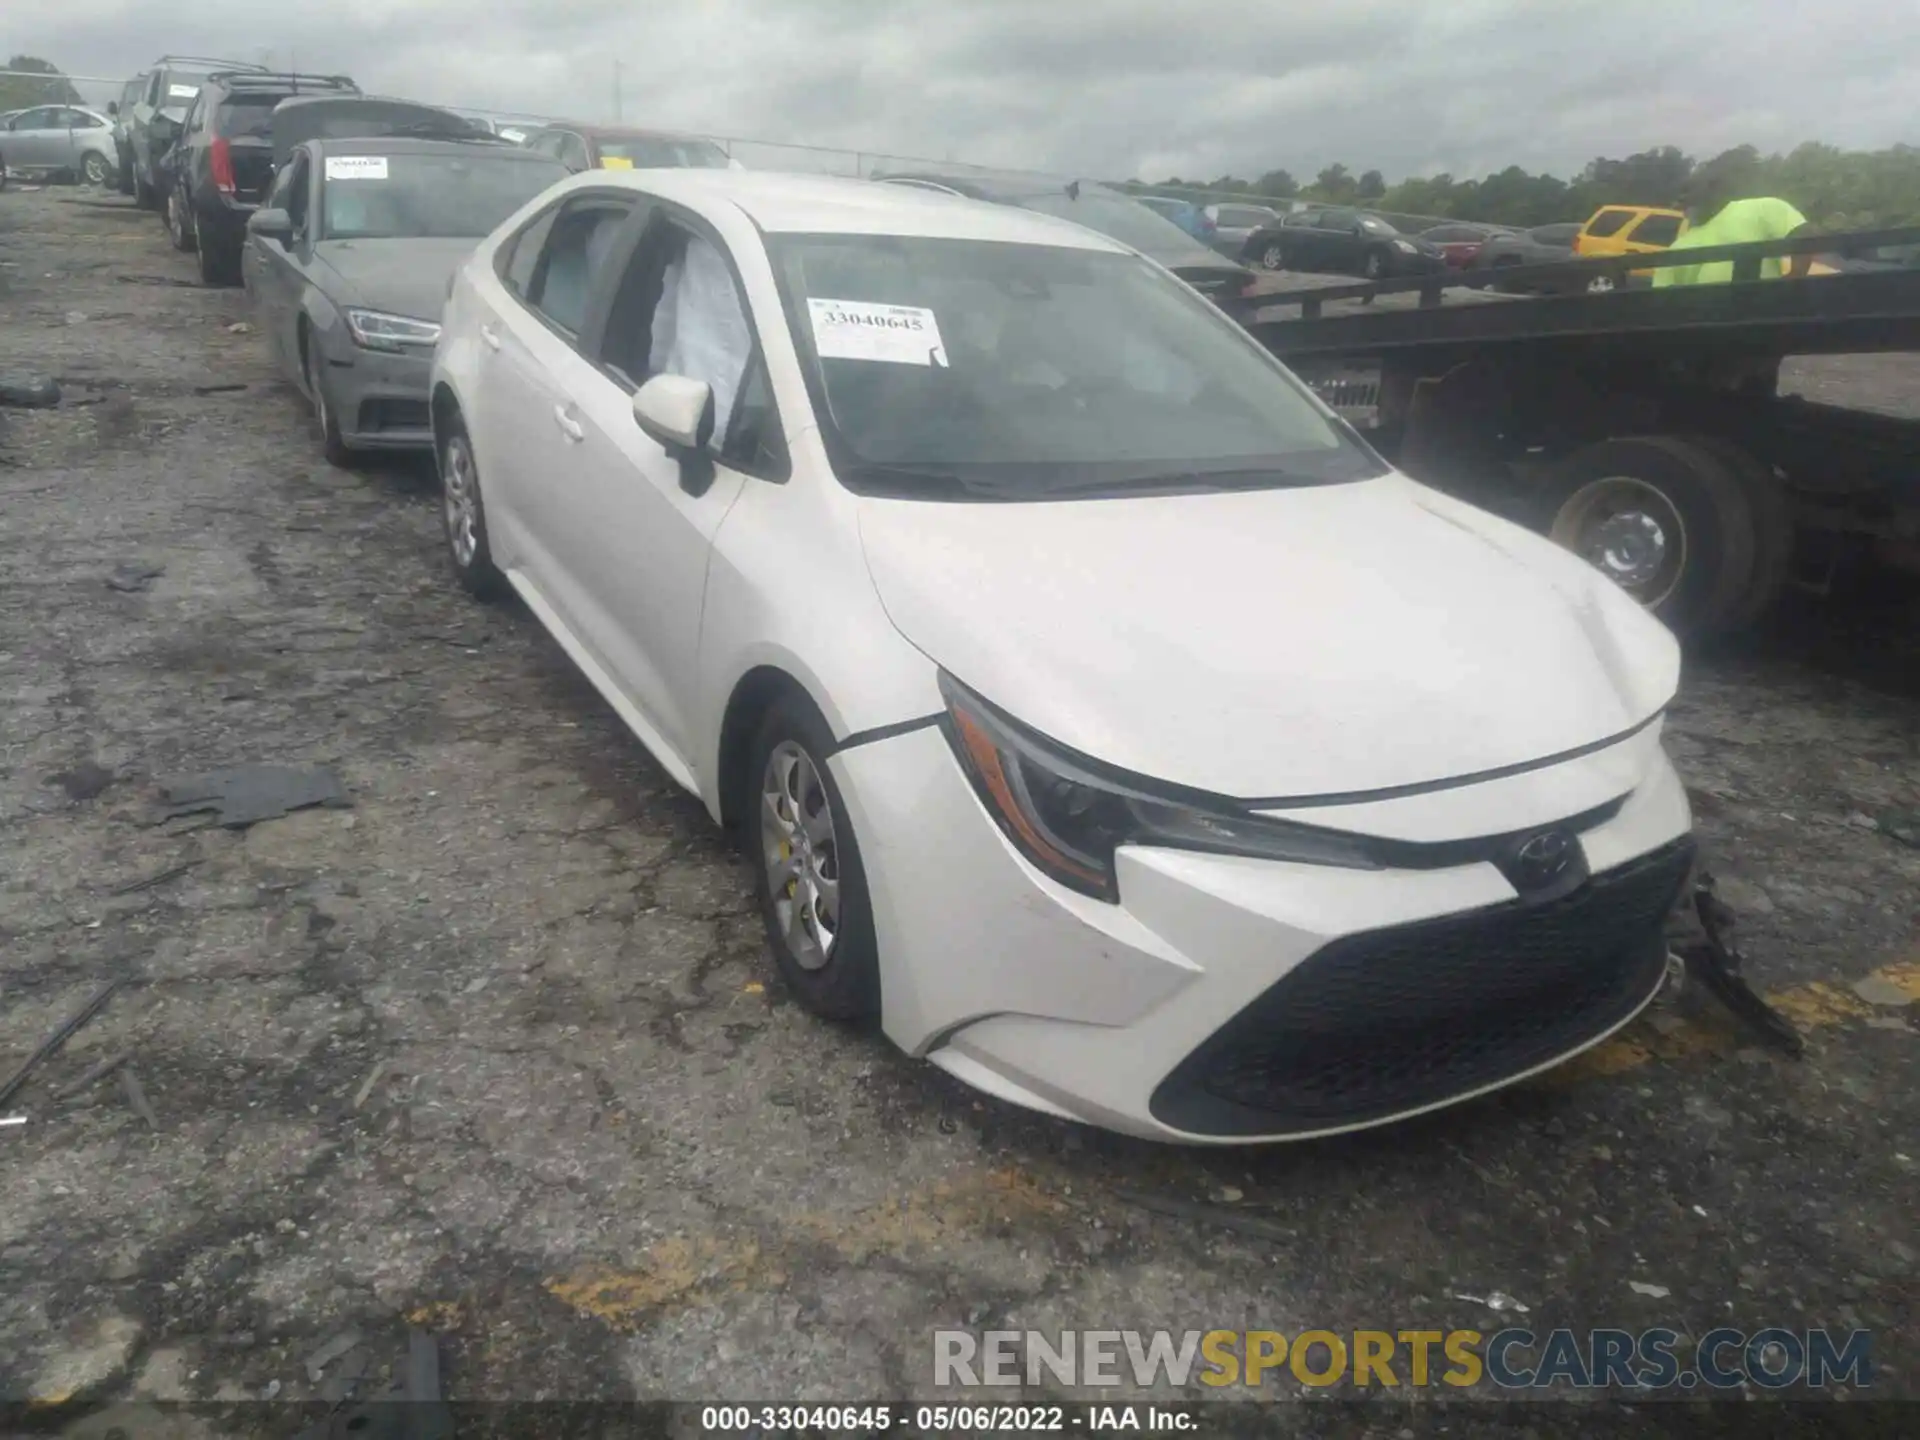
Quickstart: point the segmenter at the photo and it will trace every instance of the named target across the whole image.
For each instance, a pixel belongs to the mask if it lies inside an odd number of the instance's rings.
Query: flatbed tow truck
[[[1547,534],[1597,565],[1683,636],[1703,641],[1757,622],[1789,582],[1829,584],[1838,567],[1868,552],[1897,565],[1920,569],[1920,420],[1833,406],[1779,393],[1779,369],[1785,357],[1920,351],[1920,268],[1892,265],[1789,278],[1762,278],[1762,261],[1797,255],[1856,257],[1920,241],[1917,227],[1288,290],[1264,296],[1247,328],[1406,473]],[[1635,272],[1729,260],[1731,282],[1663,287],[1633,283]],[[1555,288],[1543,296],[1460,293],[1531,286]],[[1403,294],[1418,305],[1372,302]]]

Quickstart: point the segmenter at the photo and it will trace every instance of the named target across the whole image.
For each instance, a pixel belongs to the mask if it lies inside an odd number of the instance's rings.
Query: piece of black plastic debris
[[[454,1433],[452,1415],[440,1396],[439,1350],[435,1337],[418,1329],[408,1330],[408,1355],[388,1389],[365,1401],[335,1410],[327,1419],[300,1432],[296,1440],[448,1440]]]
[[[143,562],[122,562],[107,576],[106,583],[113,589],[128,593],[133,593],[146,589],[152,581],[164,573],[164,566]]]
[[[330,1338],[306,1358],[305,1365],[310,1382],[318,1384],[328,1366],[345,1356],[361,1344],[363,1337],[358,1329],[350,1328]]]
[[[1227,1206],[1188,1201],[1174,1197],[1116,1188],[1112,1193],[1119,1199],[1136,1207],[1171,1217],[1210,1224],[1256,1238],[1290,1242],[1297,1237],[1287,1227],[1246,1214]]]
[[[307,807],[349,808],[352,803],[334,772],[328,767],[302,768],[255,763],[162,782],[163,819],[205,811],[218,811],[218,824],[228,828],[240,828]]]
[[[222,393],[241,392],[249,388],[245,382],[219,382],[195,385],[192,392],[197,396],[203,396]]]
[[[84,1092],[122,1066],[130,1057],[130,1052],[120,1051],[101,1059],[68,1084],[56,1092],[58,1099],[70,1099]]]
[[[201,862],[197,860],[190,860],[147,877],[128,882],[112,889],[109,894],[115,896],[123,896],[159,886],[188,873]]]
[[[1791,1023],[1753,990],[1741,972],[1744,958],[1728,934],[1736,922],[1732,911],[1714,894],[1712,877],[1702,871],[1693,892],[1693,910],[1702,931],[1701,938],[1678,948],[1689,978],[1713,995],[1731,1014],[1768,1046],[1796,1059],[1804,1053],[1804,1039]]]
[[[0,376],[0,404],[22,408],[50,408],[59,404],[61,396],[60,386],[50,376],[13,374]]]
[[[150,1129],[157,1130],[160,1126],[138,1077],[131,1066],[123,1066],[119,1072],[121,1085],[130,1105]]]
[[[48,783],[62,787],[70,800],[81,802],[95,798],[111,785],[115,777],[114,772],[88,759],[68,770],[56,773],[48,778]]]
[[[1909,847],[1920,848],[1920,808],[1882,810],[1875,818],[1880,832]]]
[[[54,1030],[28,1058],[0,1087],[0,1106],[4,1106],[24,1084],[35,1068],[60,1049],[68,1039],[101,1010],[124,981],[124,977],[115,977],[104,985],[71,1017]]]
[[[172,277],[123,273],[114,275],[115,280],[120,283],[196,289],[201,288],[196,281]]]

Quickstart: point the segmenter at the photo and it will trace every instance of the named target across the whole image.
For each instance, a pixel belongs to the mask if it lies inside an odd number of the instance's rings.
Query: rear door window
[[[214,120],[214,133],[225,138],[270,141],[272,137],[272,117],[274,108],[285,95],[250,92],[230,97],[219,105]]]
[[[1663,247],[1670,246],[1678,238],[1682,221],[1680,216],[1655,214],[1644,217],[1634,229],[1629,237],[1633,242]]]
[[[1590,220],[1585,228],[1585,233],[1590,237],[1602,238],[1611,236],[1622,230],[1634,216],[1636,212],[1626,209],[1607,209],[1598,213]]]

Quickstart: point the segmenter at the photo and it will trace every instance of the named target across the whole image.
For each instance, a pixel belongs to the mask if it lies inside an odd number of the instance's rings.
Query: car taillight
[[[211,142],[209,157],[210,169],[215,188],[222,194],[233,195],[236,191],[230,144],[226,138],[217,138]]]

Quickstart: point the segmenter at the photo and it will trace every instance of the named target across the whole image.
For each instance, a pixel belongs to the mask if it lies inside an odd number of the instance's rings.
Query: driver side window
[[[282,208],[288,213],[295,236],[303,236],[308,228],[310,168],[306,152],[299,152],[278,174],[267,202],[268,208]]]

